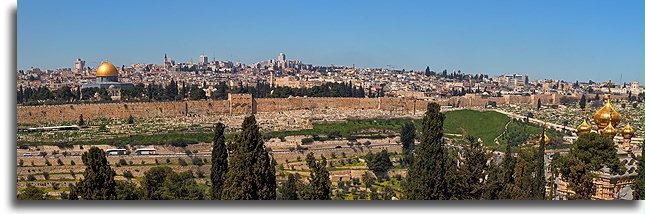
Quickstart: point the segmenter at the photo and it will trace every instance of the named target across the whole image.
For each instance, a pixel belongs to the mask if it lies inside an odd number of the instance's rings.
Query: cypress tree
[[[264,146],[261,134],[254,115],[245,118],[242,127],[242,131],[237,135],[235,143],[232,146],[232,156],[230,159],[228,171],[225,175],[224,187],[222,191],[222,199],[231,200],[272,200],[276,199],[276,187],[275,168],[272,166],[270,158]]]
[[[534,194],[534,199],[539,200],[543,200],[545,199],[546,189],[545,184],[546,186],[545,175],[545,163],[544,159],[545,153],[545,142],[543,138],[540,138],[539,143],[539,149],[536,156],[536,179],[534,185],[534,189],[535,196]],[[544,127],[544,131],[542,132],[546,132],[546,127]]]
[[[79,181],[76,186],[76,190],[81,198],[87,200],[111,200],[116,199],[116,184],[114,177],[116,174],[114,170],[110,167],[106,157],[106,153],[102,150],[96,147],[93,147],[88,151],[82,154],[82,160],[86,168],[84,174],[84,178]]]
[[[446,180],[447,156],[443,147],[442,132],[445,115],[440,112],[440,105],[436,103],[429,103],[423,119],[421,134],[421,141],[415,150],[415,154],[408,172],[407,184],[405,190],[407,198],[413,200],[440,200],[451,199],[448,193]]]
[[[307,164],[311,172],[309,179],[309,185],[310,185],[304,198],[306,200],[331,200],[331,191],[330,187],[331,183],[329,176],[329,173],[326,168],[326,160],[323,155],[321,161],[316,161],[314,157],[313,153],[308,153],[306,159]]]
[[[489,170],[487,163],[489,157],[484,146],[478,142],[476,138],[472,136],[467,136],[467,145],[464,146],[463,154],[460,160],[460,165],[458,169],[459,181],[459,188],[455,189],[461,193],[455,196],[459,199],[474,200],[481,199],[485,190],[484,186]]]
[[[297,200],[299,199],[298,192],[298,178],[293,174],[289,174],[286,182],[282,184],[278,191],[281,193],[278,200]]]
[[[210,177],[212,185],[211,190],[211,195],[213,200],[217,200],[221,199],[222,189],[224,182],[224,176],[227,171],[228,167],[228,152],[226,148],[224,132],[225,128],[223,123],[217,123],[215,129],[215,134],[213,144],[213,148],[211,160],[212,165]]]
[[[409,153],[413,150],[414,146],[414,141],[416,137],[416,129],[413,122],[407,122],[401,127],[400,136],[404,154],[408,154]]]
[[[79,117],[79,120],[78,125],[82,127],[83,125],[84,127],[85,123],[82,113]]]

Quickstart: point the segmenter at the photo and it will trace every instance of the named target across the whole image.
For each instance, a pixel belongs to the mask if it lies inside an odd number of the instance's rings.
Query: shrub
[[[48,153],[43,151],[42,150],[39,154],[39,156],[47,156]]]
[[[203,171],[200,169],[198,169],[197,172],[197,177],[200,178],[204,178],[205,177]]]
[[[61,166],[65,165],[64,164],[62,160],[61,159],[57,159],[57,164]]]
[[[301,141],[302,144],[309,144],[314,142],[314,139],[310,138],[303,138]]]
[[[183,166],[187,166],[188,165],[184,159],[183,158],[179,158],[178,161],[179,165]]]
[[[341,135],[340,131],[330,131],[332,132],[328,132],[327,136],[332,139],[336,138],[341,137]]]
[[[19,166],[23,166],[24,164],[24,162],[21,158],[19,161]]]
[[[70,175],[74,178],[76,178],[76,174],[71,170],[70,171]]]
[[[346,139],[349,141],[355,142],[357,139],[357,137],[355,136],[349,135],[351,136],[347,136]]]
[[[49,180],[50,176],[48,172],[43,172],[43,176],[45,180]]]
[[[331,158],[334,159],[336,158],[336,153],[334,152],[331,153]]]
[[[194,165],[201,166],[205,164],[203,162],[202,159],[196,157],[192,157],[191,160]]]
[[[170,159],[167,158],[166,161],[167,164],[170,164],[171,163]]]
[[[59,188],[59,184],[56,182],[52,182],[52,187],[54,190],[58,190]]]
[[[120,165],[128,165],[127,161],[124,159],[120,159],[118,163]]]
[[[141,165],[144,165],[146,163],[145,160],[141,160]]]
[[[44,159],[46,160],[45,163],[47,166],[51,166],[51,164],[48,159]]]
[[[312,139],[315,141],[325,141],[325,139],[320,137],[317,135],[312,135]]]
[[[132,175],[131,171],[127,170],[125,170],[123,174],[123,175],[125,178],[130,179],[134,178],[133,173]]]
[[[36,179],[36,177],[34,175],[30,174],[27,176],[27,180],[30,181],[35,181]]]
[[[76,165],[74,161],[72,159],[70,162],[70,165]]]

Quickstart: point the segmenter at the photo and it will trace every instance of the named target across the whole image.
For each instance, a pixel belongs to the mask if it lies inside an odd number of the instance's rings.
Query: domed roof
[[[612,139],[614,138],[617,133],[617,131],[613,126],[611,122],[603,129],[602,129],[601,133],[608,136]]]
[[[582,123],[577,127],[577,131],[579,135],[589,133],[591,132],[592,128],[587,122],[587,113],[586,108],[583,109],[584,113],[584,118]]]
[[[634,136],[635,130],[631,127],[629,123],[621,130],[621,133],[625,139],[630,139]]]
[[[598,127],[598,130],[603,130],[610,122],[613,126],[617,126],[619,125],[621,120],[621,116],[614,108],[610,101],[610,95],[608,95],[604,106],[600,109],[594,114],[594,121]]]
[[[111,63],[107,62],[103,62],[97,69],[96,74],[97,77],[104,76],[114,76],[118,77],[118,72],[115,66]]]
[[[587,122],[585,118],[584,121],[577,127],[577,131],[579,135],[582,134],[586,134],[591,132],[592,128]]]
[[[546,122],[544,122],[543,132],[539,140],[540,141],[544,140],[545,145],[548,145],[550,142],[550,138],[547,136],[546,131]]]

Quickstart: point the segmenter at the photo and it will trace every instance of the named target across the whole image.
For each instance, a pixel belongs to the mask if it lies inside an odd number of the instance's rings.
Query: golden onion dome
[[[613,126],[611,122],[600,132],[604,135],[605,135],[609,136],[612,140],[614,138],[617,133],[617,131]]]
[[[585,118],[581,124],[577,127],[577,131],[579,135],[584,134],[590,133],[592,129],[592,127],[587,123],[586,118]]]
[[[104,76],[114,76],[118,77],[118,72],[115,66],[111,63],[107,62],[103,62],[97,69],[96,74],[97,77]]]
[[[586,118],[587,120],[587,109],[585,108],[583,108],[584,115],[583,122],[577,127],[577,131],[579,135],[584,134],[590,133],[592,129],[592,127],[588,124]]]
[[[621,130],[622,137],[626,139],[630,139],[634,136],[635,130],[631,127],[629,123]]]
[[[598,127],[598,130],[603,130],[610,123],[611,123],[615,126],[617,126],[620,122],[621,118],[620,114],[616,111],[610,101],[610,96],[608,95],[605,105],[594,114],[594,121]]]
[[[546,122],[544,122],[544,125],[543,132],[539,140],[540,141],[544,141],[545,145],[548,145],[550,142],[550,138],[547,136],[546,131]]]

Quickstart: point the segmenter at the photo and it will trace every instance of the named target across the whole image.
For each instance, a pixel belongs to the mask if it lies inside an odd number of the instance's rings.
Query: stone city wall
[[[394,97],[370,98],[339,98],[317,97],[267,98],[254,98],[248,94],[230,94],[228,100],[212,100],[169,102],[114,103],[96,104],[74,104],[43,106],[17,106],[17,123],[24,124],[71,122],[77,121],[82,113],[85,120],[93,120],[103,118],[127,118],[131,116],[138,118],[171,117],[177,117],[191,115],[202,115],[200,116],[231,114],[242,114],[310,109],[332,109],[336,108],[345,109],[377,109],[396,112],[411,112],[425,109],[429,102],[436,102],[443,106],[451,105],[461,107],[479,107],[488,105],[490,100],[498,104],[525,103],[536,104],[538,99],[545,105],[559,104],[561,98],[566,96],[575,97],[570,95],[533,95],[529,96],[511,95],[506,95],[502,97],[484,97],[476,95],[471,95],[434,100],[417,100]],[[625,99],[619,96],[613,96],[612,99]]]

